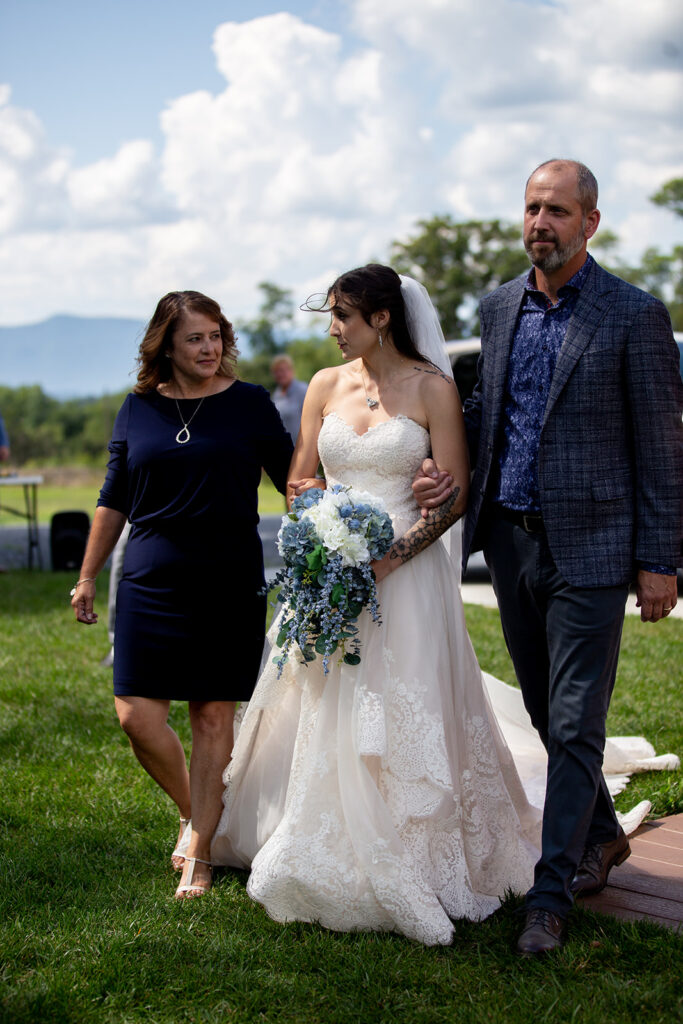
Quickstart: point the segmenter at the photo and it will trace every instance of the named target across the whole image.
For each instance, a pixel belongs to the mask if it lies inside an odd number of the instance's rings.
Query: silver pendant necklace
[[[366,403],[369,409],[373,410],[379,407],[379,400],[370,397],[367,391],[364,378],[362,366],[360,370],[361,379],[365,393],[366,399]]]
[[[183,427],[177,432],[175,439],[177,443],[183,445],[189,442],[191,437],[189,426],[199,410],[206,396],[203,396],[200,400],[197,406],[187,421],[184,420],[177,399],[174,399]]]

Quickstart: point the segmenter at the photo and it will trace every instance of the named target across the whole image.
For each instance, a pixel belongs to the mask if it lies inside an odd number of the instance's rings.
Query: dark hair
[[[159,384],[170,379],[172,375],[172,363],[166,356],[172,345],[172,337],[184,312],[189,311],[203,314],[219,325],[223,346],[223,355],[216,375],[234,379],[236,374],[234,369],[238,352],[232,325],[225,317],[216,301],[196,291],[169,292],[160,300],[153,315],[146,328],[137,358],[138,368],[137,382],[134,391],[139,394],[155,390]]]
[[[549,165],[553,164],[574,167],[577,177],[577,197],[585,215],[597,208],[598,198],[598,184],[595,177],[588,167],[579,161],[561,158],[553,158],[542,163],[536,167],[527,180],[527,187],[532,177],[541,169]]]
[[[372,314],[386,309],[390,314],[389,328],[394,346],[403,355],[423,363],[429,362],[417,349],[411,337],[407,326],[400,277],[391,267],[373,263],[349,271],[339,276],[331,286],[325,296],[311,296],[300,308],[318,312],[329,312],[333,303],[343,298],[361,313],[366,323],[370,324]]]

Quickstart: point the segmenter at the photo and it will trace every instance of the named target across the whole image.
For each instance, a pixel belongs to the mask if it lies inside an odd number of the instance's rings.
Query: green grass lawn
[[[244,873],[222,872],[209,898],[177,904],[171,897],[178,880],[169,867],[176,818],[170,804],[138,766],[114,718],[110,672],[98,666],[108,647],[104,619],[90,629],[73,623],[68,603],[71,574],[17,572],[0,577],[0,1021],[21,1024],[95,1022],[161,1024],[272,1022],[390,1024],[583,1022],[673,1022],[683,1011],[683,939],[650,924],[623,924],[579,909],[572,917],[570,945],[548,963],[520,961],[512,951],[520,922],[513,899],[484,924],[459,923],[451,948],[425,948],[393,934],[334,934],[312,925],[276,925],[246,895]],[[679,660],[683,623],[673,620],[651,627],[629,617],[608,730],[615,735],[635,732],[649,736],[659,751],[683,751]],[[495,611],[468,606],[468,623],[484,669],[512,678]],[[654,772],[640,778],[618,801],[624,808],[647,794],[660,812],[683,809],[683,778],[680,772],[665,778]],[[185,706],[173,706],[172,721],[185,741],[190,739]],[[104,612],[107,580],[101,579],[99,612]]]
[[[85,511],[92,518],[102,482],[102,475],[93,471],[91,479],[87,482],[77,482],[59,485],[53,483],[45,482],[38,487],[38,517],[40,522],[48,524],[55,513],[65,511]],[[284,512],[284,500],[265,473],[259,491],[259,511],[261,515],[280,514]],[[3,504],[23,511],[23,490],[19,487],[2,489],[0,500]],[[0,509],[0,526],[18,525],[21,521],[16,515]],[[35,475],[33,471],[26,471],[25,475]],[[35,471],[39,476],[41,471]]]

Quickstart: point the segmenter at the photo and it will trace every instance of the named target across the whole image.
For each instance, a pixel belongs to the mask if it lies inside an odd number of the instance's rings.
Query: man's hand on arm
[[[444,471],[439,471],[433,459],[425,459],[415,475],[412,486],[414,496],[421,509],[422,518],[427,518],[430,510],[443,504],[452,492],[453,488],[453,478]]]
[[[641,617],[643,621],[655,622],[669,614],[677,602],[677,576],[657,573],[641,569],[638,573],[636,586],[637,594],[637,605],[641,610]]]

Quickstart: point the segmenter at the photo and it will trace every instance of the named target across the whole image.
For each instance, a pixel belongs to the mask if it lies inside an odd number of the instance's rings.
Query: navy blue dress
[[[279,490],[284,492],[293,444],[266,390],[237,380],[223,392],[206,397],[190,423],[191,440],[182,446],[174,440],[182,426],[175,401],[154,392],[142,395],[128,394],[117,416],[109,449],[108,472],[97,504],[125,513],[132,523],[116,605],[114,684],[115,695],[185,700],[249,700],[257,678],[264,641],[265,607],[262,547],[258,533],[257,490],[263,466]],[[197,407],[199,399],[178,400],[186,423]]]

